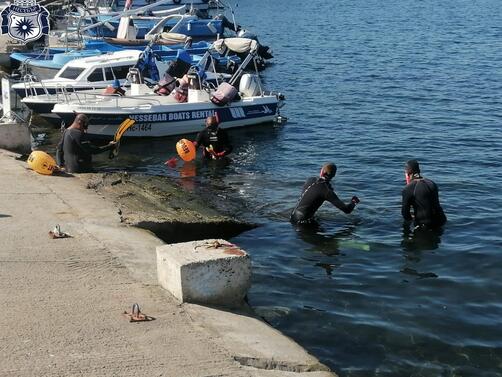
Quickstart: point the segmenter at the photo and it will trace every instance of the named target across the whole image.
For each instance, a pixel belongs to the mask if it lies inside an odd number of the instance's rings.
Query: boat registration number
[[[136,131],[143,132],[151,131],[152,127],[152,124],[150,123],[141,123],[131,126],[130,130],[134,132]]]

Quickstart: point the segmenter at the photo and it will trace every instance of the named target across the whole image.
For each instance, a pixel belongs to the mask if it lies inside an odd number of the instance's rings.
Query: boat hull
[[[194,103],[174,104],[150,111],[140,111],[126,108],[104,111],[94,111],[90,105],[86,110],[86,106],[67,107],[63,112],[60,105],[56,105],[53,111],[67,124],[71,124],[74,118],[74,112],[86,114],[89,118],[88,135],[96,138],[107,137],[113,137],[119,124],[126,118],[135,119],[136,123],[123,136],[138,138],[147,137],[159,137],[188,134],[201,131],[204,125],[206,117],[218,114],[222,128],[232,128],[249,126],[273,121],[276,115],[278,107],[278,99],[274,96],[266,96],[264,97],[256,97],[251,101],[243,101],[233,102],[230,106],[218,107],[209,102],[201,103]]]
[[[23,101],[24,104],[31,110],[36,113],[41,114],[49,114],[54,115],[50,113],[53,110],[55,103],[38,101]]]

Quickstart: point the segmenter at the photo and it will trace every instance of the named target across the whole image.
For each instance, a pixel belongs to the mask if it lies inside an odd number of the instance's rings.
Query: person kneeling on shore
[[[227,132],[219,127],[219,122],[216,116],[210,116],[206,118],[205,125],[206,125],[205,129],[198,134],[195,141],[193,142],[195,147],[199,146],[203,147],[203,156],[207,159],[219,160],[232,152],[233,148],[230,142]]]
[[[57,147],[56,153],[57,163],[60,167],[64,167],[65,171],[69,173],[82,173],[91,171],[92,167],[92,154],[100,153],[114,148],[116,143],[112,141],[106,146],[100,147],[92,145],[86,134],[89,122],[88,117],[84,114],[77,114],[73,122],[63,133]]]
[[[353,196],[350,203],[346,204],[339,199],[330,183],[336,174],[337,168],[334,163],[327,163],[321,168],[320,177],[311,177],[305,182],[301,196],[291,215],[290,221],[295,224],[315,224],[314,216],[319,207],[326,201],[328,201],[343,212],[348,214],[352,212],[355,207],[360,201],[357,196]]]
[[[438,187],[432,180],[425,178],[420,175],[420,167],[417,160],[409,160],[405,166],[406,185],[402,192],[402,215],[405,221],[414,221],[415,228],[431,229],[435,229],[439,228],[445,224],[447,220],[439,201]],[[410,209],[413,208],[413,216]]]

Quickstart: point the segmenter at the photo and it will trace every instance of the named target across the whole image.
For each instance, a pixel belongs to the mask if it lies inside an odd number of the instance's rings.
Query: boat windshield
[[[129,72],[129,69],[133,67],[133,65],[129,64],[130,65],[119,66],[109,67],[105,67],[105,72],[106,80],[110,81],[111,80],[117,79],[121,80],[122,79],[126,79],[127,76]]]
[[[58,76],[58,77],[68,79],[76,79],[85,69],[86,68],[71,67],[67,67],[66,69],[61,72]]]

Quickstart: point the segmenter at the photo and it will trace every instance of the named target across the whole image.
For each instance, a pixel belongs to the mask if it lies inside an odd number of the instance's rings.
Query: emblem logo
[[[37,4],[36,0],[15,0],[14,3],[5,8],[0,14],[1,16],[1,34],[8,34],[11,38],[25,43],[39,39],[43,35],[47,35],[50,29],[49,22],[49,13],[46,8]]]
[[[244,118],[246,117],[246,113],[245,113],[243,108],[237,107],[233,108],[232,106],[229,110],[230,110],[231,114],[234,119],[239,118]]]
[[[263,114],[270,114],[274,112],[267,106],[263,105]]]

